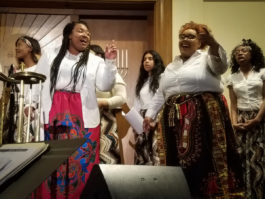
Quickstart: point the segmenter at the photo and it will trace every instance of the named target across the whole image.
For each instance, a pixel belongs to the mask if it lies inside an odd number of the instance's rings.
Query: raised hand
[[[114,40],[113,39],[112,43],[107,45],[105,51],[105,58],[110,59],[116,59],[117,55],[117,48]]]
[[[218,45],[217,41],[215,39],[211,33],[205,28],[202,30],[206,31],[204,33],[200,33],[199,36],[201,41],[207,45],[211,46],[216,45]]]
[[[204,29],[204,33],[200,33],[199,36],[201,42],[209,46],[210,46],[210,50],[211,54],[216,55],[214,56],[219,56],[218,53],[219,44],[215,39],[211,33],[205,28]]]

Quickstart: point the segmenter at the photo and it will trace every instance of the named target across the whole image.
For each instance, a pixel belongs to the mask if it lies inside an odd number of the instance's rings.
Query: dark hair
[[[211,34],[211,30],[210,29],[207,25],[203,24],[199,24],[192,21],[190,22],[185,24],[181,26],[180,31],[179,29],[179,34],[183,33],[184,31],[188,29],[192,29],[196,31],[197,35],[200,34],[205,33],[203,34],[207,33]],[[206,43],[201,41],[201,44],[200,49],[205,49],[207,45]],[[200,38],[199,39],[200,41]]]
[[[236,60],[235,56],[235,52],[238,47],[242,46],[246,46],[250,47],[251,59],[250,61],[253,66],[253,70],[259,72],[260,69],[265,67],[264,60],[264,56],[261,48],[254,42],[250,39],[246,40],[247,39],[242,39],[242,43],[238,45],[232,50],[230,63],[231,73],[235,73],[239,71],[239,67],[240,67]]]
[[[41,49],[40,45],[38,41],[32,37],[25,35],[20,37],[16,40],[15,45],[16,47],[17,45],[19,40],[20,40],[24,42],[30,47],[32,48],[31,55],[31,57],[35,64],[37,64],[37,63],[39,59],[40,54],[41,56]],[[19,64],[24,61],[23,58],[20,58],[17,60]]]
[[[105,53],[103,49],[102,50],[101,46],[95,44],[91,44],[93,45],[90,45],[90,50],[92,50],[96,55],[100,55],[104,60],[105,58]]]
[[[88,30],[89,29],[87,24],[83,21],[80,21],[76,22],[71,22],[66,25],[63,31],[63,38],[61,47],[58,54],[57,55],[53,61],[51,68],[50,75],[50,84],[51,82],[50,88],[50,92],[52,96],[54,89],[54,88],[56,84],[57,80],[58,73],[61,62],[65,55],[69,47],[70,42],[69,37],[69,36],[72,32],[72,31],[77,24],[82,24],[86,26]],[[73,80],[74,84],[72,90],[73,91],[75,91],[76,84],[79,79],[81,74],[83,74],[83,83],[85,79],[86,66],[89,56],[89,46],[88,44],[88,48],[85,49],[82,54],[79,60],[75,65],[73,65],[71,75],[71,82],[70,80],[69,85]],[[74,67],[76,65],[75,69]]]
[[[156,51],[152,50],[149,50],[145,51],[142,58],[141,63],[139,74],[136,86],[136,96],[139,97],[140,95],[140,91],[146,81],[148,80],[149,74],[144,68],[143,62],[144,64],[144,58],[146,54],[150,53],[153,57],[154,62],[154,66],[151,72],[150,79],[150,85],[149,90],[153,93],[155,93],[159,86],[159,80],[160,74],[164,72],[165,68],[163,61],[161,57]]]

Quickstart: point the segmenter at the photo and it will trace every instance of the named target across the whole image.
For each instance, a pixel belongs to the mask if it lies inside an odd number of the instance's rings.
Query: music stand
[[[42,155],[30,164],[23,169],[17,174],[0,186],[0,198],[16,199],[19,198],[26,198],[49,176],[71,155],[86,141],[85,137],[80,139],[62,140],[55,140],[45,141],[45,143],[49,144],[49,149]]]

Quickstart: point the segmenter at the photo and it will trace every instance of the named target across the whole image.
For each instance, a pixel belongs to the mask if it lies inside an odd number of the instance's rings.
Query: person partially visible
[[[94,54],[104,59],[105,61],[105,53],[101,46],[100,46],[96,44],[91,44],[90,46],[90,50],[94,53],[96,53]]]
[[[39,59],[41,55],[41,49],[40,45],[38,41],[32,37],[26,35],[18,38],[15,43],[16,49],[16,57],[18,65],[16,68],[17,69],[16,72],[22,71],[21,70],[21,65],[23,62],[24,66],[24,71],[30,71],[34,72],[36,68],[36,64],[37,64]]]
[[[262,50],[255,42],[250,39],[243,39],[241,43],[232,50],[231,59],[231,74],[227,80],[227,86],[229,90],[232,123],[239,141],[242,150],[242,154],[244,171],[244,177],[246,193],[245,199],[265,199],[265,123],[264,119],[265,107],[265,69],[264,56]]]
[[[152,101],[152,99],[156,92],[159,86],[160,75],[164,72],[165,68],[163,61],[160,55],[156,51],[152,50],[148,50],[144,52],[142,57],[140,69],[136,86],[135,93],[135,97],[134,101],[133,108],[138,112],[144,117],[149,105]],[[140,165],[159,165],[160,163],[158,148],[157,143],[157,132],[155,128],[146,133],[139,134],[135,132],[135,164]]]
[[[161,120],[166,156],[166,164],[169,166],[180,166],[184,172],[191,194],[193,198],[211,199],[228,198],[244,198],[241,162],[238,152],[238,148],[232,126],[225,98],[222,94],[223,90],[223,86],[221,82],[221,75],[228,69],[226,54],[224,50],[214,37],[207,25],[190,22],[181,26],[179,33],[179,45],[180,55],[175,57],[172,63],[167,66],[161,78],[158,91],[154,97],[146,113],[143,126],[145,131],[149,131],[153,127],[152,123],[160,109],[164,106]]]
[[[117,54],[115,42],[113,41],[107,45],[105,52],[106,59],[104,60],[90,52],[90,47],[91,33],[87,24],[83,21],[74,21],[67,24],[63,30],[63,39],[60,49],[51,49],[42,55],[37,65],[36,72],[43,74],[47,78],[43,85],[41,113],[43,122],[45,126],[45,140],[67,140],[81,138],[85,138],[85,143],[76,150],[52,175],[48,177],[36,191],[33,197],[38,198],[66,198],[70,199],[75,198],[79,198],[90,175],[92,169],[95,164],[99,164],[99,157],[100,117],[99,109],[97,105],[96,88],[102,91],[107,91],[111,90],[114,84],[117,71],[116,66],[116,58]],[[34,101],[38,100],[38,87],[33,87]]]
[[[22,70],[26,72],[35,72],[36,68],[36,66],[41,55],[41,49],[40,45],[38,41],[32,37],[25,35],[18,38],[15,43],[16,49],[15,48],[17,62],[18,64],[15,69],[15,73],[23,71]],[[30,85],[25,83],[24,88],[24,103],[26,106],[29,102],[30,94]],[[37,127],[35,119],[30,122],[30,141],[34,141],[34,131],[35,133]],[[22,142],[26,142],[26,135],[28,123],[28,119],[26,115],[24,113],[24,124],[22,136]],[[43,131],[41,131],[40,140],[43,141],[44,139]],[[17,140],[17,134],[18,130],[15,134],[15,140]],[[16,120],[18,120],[18,114],[16,114]],[[16,99],[19,101],[19,98]]]
[[[114,86],[111,91],[105,92],[99,91],[97,88],[96,92],[97,100],[101,115],[101,124],[100,147],[100,164],[120,164],[121,162],[120,150],[119,141],[119,137],[117,129],[117,122],[115,112],[116,111],[121,108],[124,103],[126,103],[127,96],[126,89],[126,85],[119,73],[116,73]],[[92,50],[96,55],[101,57],[101,58],[105,59],[105,54],[102,48],[98,45],[94,44],[95,45],[90,45],[90,50]]]

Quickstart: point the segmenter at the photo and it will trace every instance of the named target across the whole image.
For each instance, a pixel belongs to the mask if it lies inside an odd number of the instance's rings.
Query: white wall
[[[179,53],[178,46],[178,33],[180,26],[187,22],[192,21],[208,25],[216,39],[224,48],[227,52],[227,55],[229,59],[232,49],[244,38],[248,39],[250,38],[254,41],[265,51],[265,2],[258,1],[254,2],[250,0],[248,1],[240,1],[236,2],[227,0],[207,0],[173,0],[173,21],[172,19],[173,27],[173,57]],[[225,96],[228,98],[227,90],[225,90]],[[224,76],[228,75],[229,71]]]

